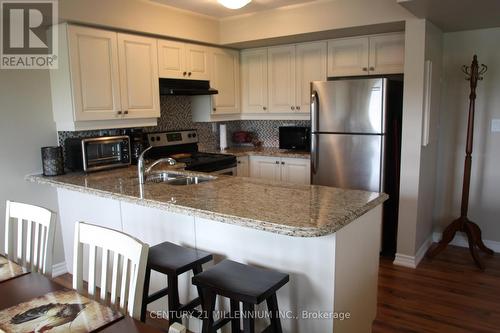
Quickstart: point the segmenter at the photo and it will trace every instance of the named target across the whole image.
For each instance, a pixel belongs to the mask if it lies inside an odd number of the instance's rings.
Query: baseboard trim
[[[66,262],[63,262],[55,264],[52,267],[52,277],[54,278],[65,274],[68,273]]]
[[[468,248],[468,242],[467,237],[460,233],[457,233],[453,240],[450,244],[451,245]],[[496,241],[487,240],[483,240],[483,241],[485,245],[496,253],[500,253],[500,242]],[[440,241],[442,237],[442,233],[440,232],[434,232],[433,235],[433,240],[434,242],[438,242]]]
[[[415,269],[421,261],[432,244],[433,242],[434,234],[431,234],[421,246],[418,250],[415,256],[410,256],[396,253],[395,259],[392,264],[396,265]]]

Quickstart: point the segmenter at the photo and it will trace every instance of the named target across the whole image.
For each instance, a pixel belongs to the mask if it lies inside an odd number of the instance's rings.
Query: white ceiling
[[[271,9],[292,5],[316,1],[318,0],[254,0],[249,4],[241,9],[235,10],[228,9],[219,4],[216,0],[150,0],[150,1],[178,8],[218,18],[222,18],[237,15],[246,14]]]
[[[398,3],[420,18],[426,18],[446,32],[479,29],[496,27],[500,27],[500,0],[398,0]]]

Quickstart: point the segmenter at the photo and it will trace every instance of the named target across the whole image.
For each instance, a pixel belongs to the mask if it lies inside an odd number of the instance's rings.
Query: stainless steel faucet
[[[144,184],[146,175],[157,165],[161,163],[167,163],[171,166],[175,165],[177,163],[175,159],[169,157],[167,158],[162,158],[157,160],[152,163],[149,167],[145,168],[145,164],[144,157],[147,152],[153,148],[154,147],[149,147],[143,151],[140,155],[138,159],[138,165],[137,163],[138,171],[138,176],[139,182],[140,184]]]

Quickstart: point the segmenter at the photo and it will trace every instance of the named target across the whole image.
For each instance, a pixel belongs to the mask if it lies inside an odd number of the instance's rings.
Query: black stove
[[[153,147],[148,154],[148,158],[158,159],[159,158],[170,157],[174,158],[177,162],[186,164],[185,170],[204,172],[229,173],[234,174],[231,169],[236,168],[236,157],[232,155],[200,152],[198,150],[198,135],[195,129],[178,131],[151,133],[147,134],[149,145]]]

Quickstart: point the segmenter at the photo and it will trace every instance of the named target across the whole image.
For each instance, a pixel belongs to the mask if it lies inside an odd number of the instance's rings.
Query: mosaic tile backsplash
[[[232,133],[240,130],[253,132],[264,147],[279,147],[279,133],[278,128],[281,126],[310,126],[310,121],[257,120],[242,120],[217,123],[200,123],[192,121],[191,107],[189,98],[184,96],[161,96],[160,102],[161,110],[161,117],[159,118],[157,126],[142,128],[146,132],[151,132],[186,129],[197,129],[199,137],[199,144],[200,150],[211,150],[219,148],[219,128],[218,124],[226,124],[230,146],[236,146],[231,141]],[[62,147],[66,138],[73,137],[86,137],[121,134],[122,130],[116,129],[108,129],[110,130],[88,131],[64,132],[58,132],[59,143]]]

